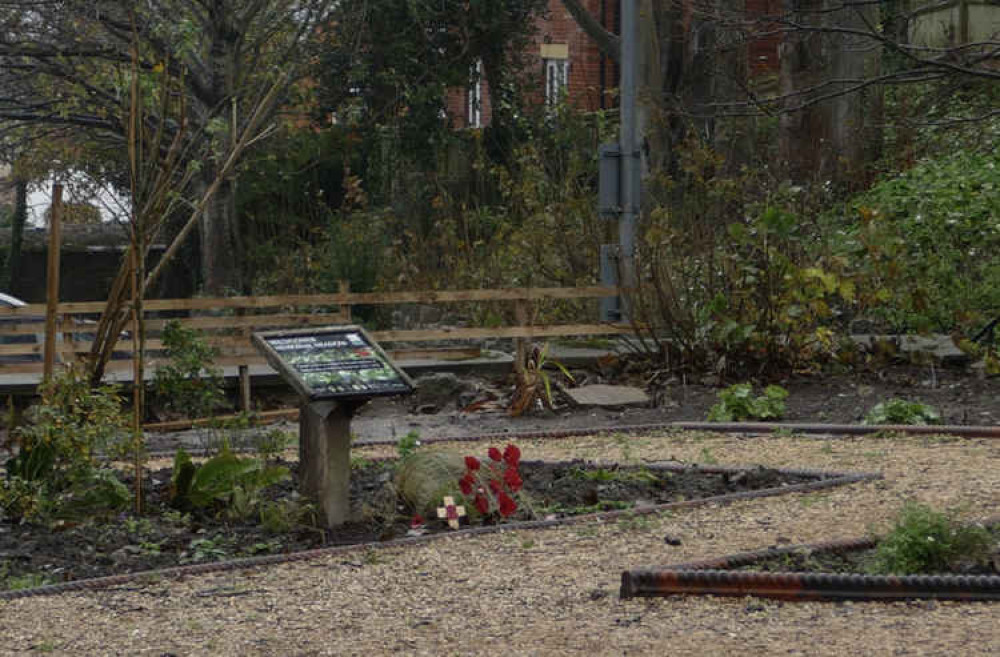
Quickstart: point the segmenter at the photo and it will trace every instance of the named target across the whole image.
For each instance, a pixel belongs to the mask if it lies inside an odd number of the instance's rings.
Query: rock
[[[564,391],[576,405],[583,406],[616,407],[634,405],[649,405],[649,398],[645,392],[638,388],[626,386],[618,386],[602,384],[595,384],[569,389]]]
[[[475,392],[475,385],[469,382],[461,380],[456,374],[443,372],[425,375],[420,377],[415,381],[417,388],[411,399],[411,408],[420,409],[420,413],[434,412],[439,411],[456,402],[460,396]]]

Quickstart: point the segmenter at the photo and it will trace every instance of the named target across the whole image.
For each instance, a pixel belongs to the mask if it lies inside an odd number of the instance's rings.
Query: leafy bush
[[[22,452],[8,468],[16,468],[15,474],[29,478],[44,478],[54,471],[64,474],[93,467],[96,452],[115,451],[127,436],[124,431],[125,419],[121,409],[121,400],[116,390],[109,386],[91,388],[82,370],[74,367],[66,369],[40,385],[41,402],[28,410],[26,423],[16,429],[15,438]]]
[[[1000,250],[1000,153],[981,154],[963,151],[921,162],[901,175],[880,182],[866,193],[855,198],[847,207],[850,216],[833,219],[839,225],[846,220],[849,225],[838,250],[851,261],[863,278],[871,303],[868,315],[883,321],[891,331],[932,330],[948,332],[957,327],[971,333],[1000,309],[1000,260],[992,256]]]
[[[642,348],[672,368],[715,372],[728,377],[811,370],[837,354],[835,334],[857,301],[854,277],[845,258],[829,254],[821,227],[807,218],[820,200],[797,188],[776,185],[752,169],[737,175],[721,175],[725,163],[716,153],[696,140],[688,140],[678,153],[682,171],[650,180],[652,210],[642,217],[638,239],[637,269],[639,284],[627,299]]]
[[[72,516],[119,510],[128,504],[129,492],[111,471],[96,469],[97,453],[114,454],[121,452],[128,439],[119,396],[112,387],[90,388],[81,370],[70,368],[59,373],[40,386],[41,402],[28,410],[25,423],[16,428],[14,436],[19,448],[18,453],[6,462],[7,477],[0,485],[0,512],[12,521],[41,519],[49,515]]]
[[[203,509],[213,506],[228,507],[233,517],[244,520],[259,507],[259,492],[267,487],[280,482],[289,477],[288,469],[281,466],[268,466],[255,459],[239,457],[226,451],[210,459],[199,467],[194,464],[185,450],[179,448],[175,455],[172,485],[172,503],[180,509],[193,508]]]
[[[187,328],[176,320],[168,323],[164,329],[162,337],[168,361],[156,368],[153,383],[153,390],[157,400],[167,408],[188,417],[199,418],[210,416],[224,401],[223,384],[220,370],[211,366],[219,351],[208,345],[196,330]]]
[[[398,439],[396,447],[399,458],[403,459],[412,453],[421,445],[419,433],[416,431],[410,431],[405,435]]]
[[[718,393],[719,402],[710,408],[707,419],[712,422],[722,422],[739,421],[751,419],[761,420],[772,419],[780,419],[785,411],[785,400],[789,394],[787,390],[777,385],[770,385],[765,388],[763,396],[754,396],[752,384],[747,383],[733,385]]]
[[[995,541],[987,530],[981,526],[957,524],[946,515],[921,504],[909,503],[902,510],[889,534],[879,541],[874,558],[868,569],[873,573],[900,575],[924,574],[945,572],[963,563],[976,563],[986,559],[995,545]]]
[[[912,402],[902,399],[894,398],[877,404],[867,413],[864,419],[864,424],[871,425],[896,424],[905,425],[919,425],[938,424],[942,421],[939,412],[929,405],[919,402]]]
[[[43,489],[41,481],[24,479],[19,476],[9,476],[0,481],[0,518],[12,522],[31,521],[42,515],[46,501],[43,495]]]

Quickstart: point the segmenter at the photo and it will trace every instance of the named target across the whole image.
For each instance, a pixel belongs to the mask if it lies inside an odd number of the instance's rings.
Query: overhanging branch
[[[604,28],[596,18],[577,0],[561,0],[564,6],[578,24],[590,38],[594,40],[601,51],[617,62],[620,54],[620,38]]]

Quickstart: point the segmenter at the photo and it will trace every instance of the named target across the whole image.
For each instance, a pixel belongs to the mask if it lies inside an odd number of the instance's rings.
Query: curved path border
[[[654,569],[636,569],[622,573],[620,597],[626,599],[641,597],[662,597],[681,594],[694,595],[745,596],[749,595],[793,601],[832,600],[892,601],[921,598],[972,601],[1000,601],[1000,576],[930,575],[898,576],[789,572],[760,572],[723,570],[747,567],[764,560],[805,551],[816,553],[831,552],[840,553],[870,549],[877,544],[871,537],[792,546],[739,553],[711,559],[672,565]],[[1000,516],[984,521],[988,524],[1000,523]]]
[[[648,506],[631,509],[584,514],[556,519],[518,522],[470,528],[380,542],[372,542],[217,562],[208,564],[198,564],[59,583],[27,589],[0,592],[0,600],[5,600],[104,589],[135,581],[182,577],[207,573],[258,568],[271,565],[310,560],[332,555],[421,544],[441,539],[484,535],[498,532],[543,529],[593,521],[605,521],[654,514],[666,511],[714,504],[769,497],[795,492],[808,492],[882,478],[878,473],[849,473],[819,470],[770,468],[771,470],[793,476],[820,477],[816,481]],[[642,466],[650,469],[683,472],[701,472],[711,474],[731,474],[750,471],[749,467],[686,465],[670,463],[655,463]],[[507,440],[522,437],[509,434]]]

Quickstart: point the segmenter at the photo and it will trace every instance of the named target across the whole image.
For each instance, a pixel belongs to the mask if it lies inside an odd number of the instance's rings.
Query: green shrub
[[[939,424],[941,420],[940,415],[937,410],[930,406],[920,402],[912,402],[902,399],[894,398],[877,404],[867,413],[864,419],[864,424],[871,425],[896,424],[905,425],[920,425]]]
[[[746,383],[733,385],[718,393],[719,402],[712,406],[708,414],[708,420],[712,422],[722,422],[739,421],[751,419],[761,420],[772,419],[780,419],[786,410],[784,401],[788,395],[788,391],[778,385],[770,385],[765,388],[763,396],[754,396],[751,384]]]
[[[168,323],[164,329],[162,337],[168,362],[156,367],[153,383],[153,391],[156,399],[168,409],[188,417],[197,418],[209,417],[224,401],[223,382],[220,370],[211,366],[219,351],[207,344],[197,331],[187,328],[176,320]]]
[[[128,504],[129,492],[112,471],[95,469],[97,454],[118,454],[128,440],[120,398],[112,387],[90,388],[81,370],[70,368],[59,373],[40,386],[42,401],[28,410],[25,423],[16,428],[14,435],[20,451],[6,462],[7,477],[0,486],[0,514],[13,521],[36,520],[52,515],[73,517],[120,510]]]
[[[42,482],[35,480],[28,480],[15,476],[9,476],[0,481],[0,519],[15,523],[22,521],[31,521],[41,515],[45,502],[43,495]]]
[[[252,441],[254,448],[263,461],[267,461],[271,460],[281,455],[288,446],[291,440],[291,436],[283,430],[277,428],[273,428],[265,432],[253,435]]]
[[[410,431],[404,436],[398,439],[396,447],[399,458],[405,458],[416,450],[421,445],[418,431]]]
[[[28,410],[26,423],[16,429],[16,439],[24,455],[20,455],[13,466],[22,470],[16,474],[30,478],[45,478],[53,469],[65,474],[80,469],[90,469],[98,452],[115,452],[128,437],[124,430],[126,422],[121,409],[121,400],[116,390],[109,386],[91,388],[81,370],[75,367],[65,369],[40,386],[41,402]]]
[[[902,510],[889,534],[879,541],[873,560],[869,565],[870,572],[877,574],[910,575],[946,572],[963,563],[977,563],[985,560],[996,546],[996,541],[986,529],[980,526],[958,524],[949,519],[947,515],[920,504],[909,503]]]
[[[861,275],[871,303],[867,315],[882,320],[890,331],[931,330],[949,332],[956,328],[972,333],[994,316],[1000,305],[1000,261],[994,256],[1000,249],[1000,153],[981,154],[961,150],[950,155],[926,160],[898,176],[882,181],[847,205],[849,215],[832,220],[840,227],[846,221],[850,227],[838,248]]]
[[[127,509],[132,499],[131,493],[112,470],[101,469],[92,471],[88,476],[77,478],[67,490],[60,494],[56,502],[56,512],[59,516],[73,518],[90,517],[118,512]]]
[[[185,450],[179,449],[175,455],[172,483],[172,503],[180,509],[193,508],[205,509],[214,505],[229,509],[232,516],[238,519],[247,519],[259,506],[259,491],[289,478],[289,470],[281,466],[269,466],[256,459],[242,458],[226,451],[210,459],[200,466],[194,464]]]

